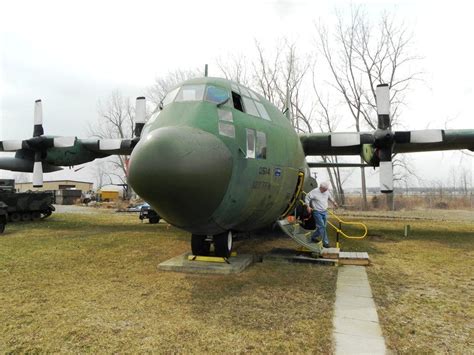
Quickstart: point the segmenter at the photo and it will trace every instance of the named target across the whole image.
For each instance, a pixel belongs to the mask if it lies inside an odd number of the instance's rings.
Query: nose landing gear
[[[233,243],[233,236],[231,231],[226,232],[212,236],[199,235],[193,234],[191,240],[191,247],[193,255],[205,256],[209,256],[211,253],[211,242],[214,246],[214,255],[219,257],[223,257],[227,258],[231,255]]]

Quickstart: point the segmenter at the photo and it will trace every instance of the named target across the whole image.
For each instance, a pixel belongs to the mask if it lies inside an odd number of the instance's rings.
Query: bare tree
[[[329,97],[323,100],[316,86],[313,72],[313,87],[317,100],[318,105],[316,122],[319,128],[323,132],[331,132],[335,131],[339,120],[336,113],[330,111],[332,106],[329,101]],[[341,206],[345,204],[345,196],[343,186],[344,182],[350,175],[350,174],[345,177],[342,177],[341,170],[337,165],[340,161],[338,156],[322,156],[323,162],[335,164],[335,166],[326,168],[334,194],[335,199]]]
[[[397,124],[401,108],[404,102],[405,96],[412,83],[419,78],[420,73],[412,71],[409,65],[421,58],[410,55],[412,38],[403,23],[398,23],[392,15],[383,14],[378,24],[374,29],[362,7],[352,7],[350,16],[347,20],[341,12],[337,12],[337,23],[334,33],[330,33],[327,27],[320,25],[317,29],[317,47],[328,65],[332,79],[329,83],[341,97],[354,121],[356,131],[360,132],[362,128],[377,129],[375,109],[376,86],[381,83],[388,83],[391,90],[391,108],[392,126]],[[361,174],[364,210],[367,207],[365,173],[362,167]]]
[[[98,121],[89,126],[89,134],[103,139],[124,139],[133,137],[135,108],[130,99],[123,97],[120,91],[115,90],[105,102],[98,101]],[[112,181],[118,181],[125,186],[125,190],[128,191],[127,174],[128,156],[117,155],[109,158],[108,160],[111,167],[107,172],[108,178]]]
[[[204,76],[204,70],[200,70],[196,68],[194,69],[180,70],[180,69],[173,71],[168,72],[168,74],[164,76],[155,78],[155,82],[148,88],[147,93],[147,98],[150,104],[154,105],[156,107],[163,99],[168,92],[175,86],[184,81],[195,77]]]
[[[243,85],[248,86],[249,84],[250,76],[248,73],[248,67],[249,67],[247,58],[241,54],[235,54],[229,55],[226,59],[220,58],[217,59],[217,65],[220,70],[226,79],[235,81]]]
[[[300,55],[295,43],[282,38],[280,45],[276,46],[270,51],[265,49],[259,42],[255,40],[256,59],[250,60],[244,56],[231,56],[225,63],[221,58],[218,62],[218,67],[226,78],[251,87],[255,89],[282,111],[291,109],[292,124],[298,132],[312,132],[311,119],[311,106],[305,108],[304,92],[306,75],[311,66],[311,60],[308,56]]]
[[[297,132],[313,132],[315,122],[321,131],[332,131],[336,124],[330,114],[328,107],[324,105],[317,91],[316,93],[317,101],[313,98],[308,99],[308,90],[311,86],[309,74],[312,70],[314,80],[314,63],[308,55],[300,54],[296,43],[283,39],[273,49],[264,48],[259,42],[255,40],[256,59],[250,63],[244,56],[232,57],[228,63],[219,62],[219,66],[225,77],[244,84],[250,85],[257,90],[267,99],[274,104],[282,111],[291,110],[291,123]],[[338,167],[327,168],[330,181],[338,203],[344,204],[344,197],[343,184],[349,175],[343,176]],[[326,162],[338,163],[338,158],[323,156],[322,159]],[[249,73],[246,68],[250,66],[253,70]]]

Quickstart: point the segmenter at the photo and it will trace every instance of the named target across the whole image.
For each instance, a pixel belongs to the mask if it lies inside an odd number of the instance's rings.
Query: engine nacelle
[[[361,150],[361,156],[364,161],[368,164],[375,167],[379,166],[380,160],[380,159],[377,153],[377,148],[376,148],[371,144],[363,144]]]

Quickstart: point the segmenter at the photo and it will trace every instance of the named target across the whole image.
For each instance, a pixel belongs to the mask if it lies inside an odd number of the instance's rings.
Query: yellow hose
[[[364,224],[360,222],[348,222],[343,220],[328,209],[328,212],[336,219],[341,223],[341,224],[363,226],[361,227],[365,230],[364,231],[363,235],[359,236],[350,236],[345,233],[340,229],[328,220],[327,219],[327,223],[331,226],[339,233],[344,237],[348,239],[362,239],[366,237],[368,232],[367,226]],[[300,199],[300,204],[301,202],[304,206],[304,201]],[[305,195],[308,194],[304,191],[301,192]]]
[[[340,229],[328,220],[327,223],[332,226],[335,230],[343,236],[348,239],[361,239],[365,238],[368,232],[367,226],[364,224],[360,222],[348,222],[343,220],[332,212],[332,211],[328,210],[329,213],[341,223],[343,224],[350,225],[356,225],[361,226],[365,230],[364,231],[363,235],[359,236],[350,236],[345,233]]]

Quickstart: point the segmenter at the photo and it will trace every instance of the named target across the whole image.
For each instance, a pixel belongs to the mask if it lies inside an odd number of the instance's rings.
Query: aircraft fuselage
[[[212,78],[200,78],[181,83],[177,90],[172,90],[164,100],[164,107],[154,113],[144,128],[139,142],[132,152],[129,169],[129,182],[134,190],[149,203],[168,222],[194,234],[213,235],[227,231],[249,231],[271,224],[287,209],[295,194],[299,180],[306,174],[306,184],[310,183],[308,170],[299,138],[288,119],[273,105],[255,92],[227,80]],[[225,104],[226,92],[229,99]]]

